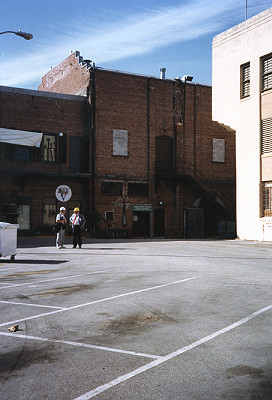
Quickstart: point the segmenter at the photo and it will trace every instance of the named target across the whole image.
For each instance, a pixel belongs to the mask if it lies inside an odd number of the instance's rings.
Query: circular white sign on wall
[[[64,202],[69,201],[72,195],[72,192],[69,186],[65,185],[61,185],[59,186],[58,186],[55,192],[56,197],[59,201]]]

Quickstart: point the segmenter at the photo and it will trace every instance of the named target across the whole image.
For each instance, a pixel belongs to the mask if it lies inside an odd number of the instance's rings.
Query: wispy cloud
[[[42,76],[53,66],[57,64],[69,55],[71,49],[80,51],[85,58],[90,58],[98,64],[110,61],[118,60],[128,57],[150,53],[158,48],[193,39],[215,32],[225,27],[224,17],[237,9],[237,0],[230,0],[223,2],[219,0],[208,1],[198,0],[193,0],[178,7],[168,7],[142,12],[136,15],[129,15],[125,17],[115,18],[114,22],[107,23],[100,20],[95,25],[74,21],[72,29],[70,23],[66,25],[69,30],[58,36],[54,35],[54,43],[46,44],[46,39],[35,48],[35,52],[19,57],[14,57],[10,60],[2,61],[0,67],[1,84],[11,86],[25,86],[31,82],[40,81]],[[89,17],[88,21],[93,20]]]

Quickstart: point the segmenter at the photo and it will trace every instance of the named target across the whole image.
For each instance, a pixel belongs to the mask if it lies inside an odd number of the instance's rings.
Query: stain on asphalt
[[[57,272],[59,270],[44,270],[42,271],[35,271],[19,272],[12,274],[2,276],[1,279],[5,279],[16,278],[16,277],[37,275],[46,274]]]
[[[250,366],[244,365],[237,365],[237,366],[227,369],[227,374],[228,378],[231,378],[237,376],[242,376],[247,375],[259,377],[259,376],[263,375],[264,371],[262,369],[254,368]]]
[[[237,379],[232,384],[229,389],[223,392],[221,398],[225,400],[242,400],[246,399],[253,400],[272,400],[272,373],[270,368],[266,369],[265,370],[251,367],[247,365],[237,365],[236,367],[230,368],[226,370],[228,374],[227,378]]]
[[[54,295],[66,295],[74,293],[79,292],[86,290],[92,290],[96,288],[96,285],[73,285],[75,286],[58,287],[53,289],[49,289],[42,292],[38,292],[32,295],[34,297],[42,297]]]
[[[114,333],[122,335],[131,334],[131,333],[136,334],[137,332],[147,328],[153,324],[158,322],[163,319],[159,316],[154,314],[148,313],[142,314],[136,314],[122,317],[109,322],[107,329]]]
[[[0,377],[2,376],[4,381],[10,380],[14,375],[18,371],[24,368],[26,368],[34,364],[39,364],[52,363],[56,361],[55,345],[50,344],[47,348],[39,349],[30,349],[27,347],[20,350],[16,350],[6,353],[2,353],[0,359]]]
[[[105,312],[101,313],[96,313],[96,315],[105,316],[110,317],[108,318],[113,317],[113,315]]]

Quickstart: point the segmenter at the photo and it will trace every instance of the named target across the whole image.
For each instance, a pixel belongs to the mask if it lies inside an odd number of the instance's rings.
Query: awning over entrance
[[[41,142],[42,138],[42,133],[17,130],[2,128],[0,128],[0,142],[2,142],[19,145],[40,147]]]

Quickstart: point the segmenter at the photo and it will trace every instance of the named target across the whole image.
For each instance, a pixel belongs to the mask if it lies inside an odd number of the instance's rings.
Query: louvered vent
[[[242,66],[242,94],[241,92],[242,97],[246,97],[250,95],[250,65],[249,63],[247,64]]]
[[[272,56],[267,57],[269,58],[263,59],[263,90],[266,90],[272,88]]]
[[[262,124],[261,141],[261,153],[263,154],[268,153],[272,153],[272,118],[267,118],[269,119],[262,120]]]

